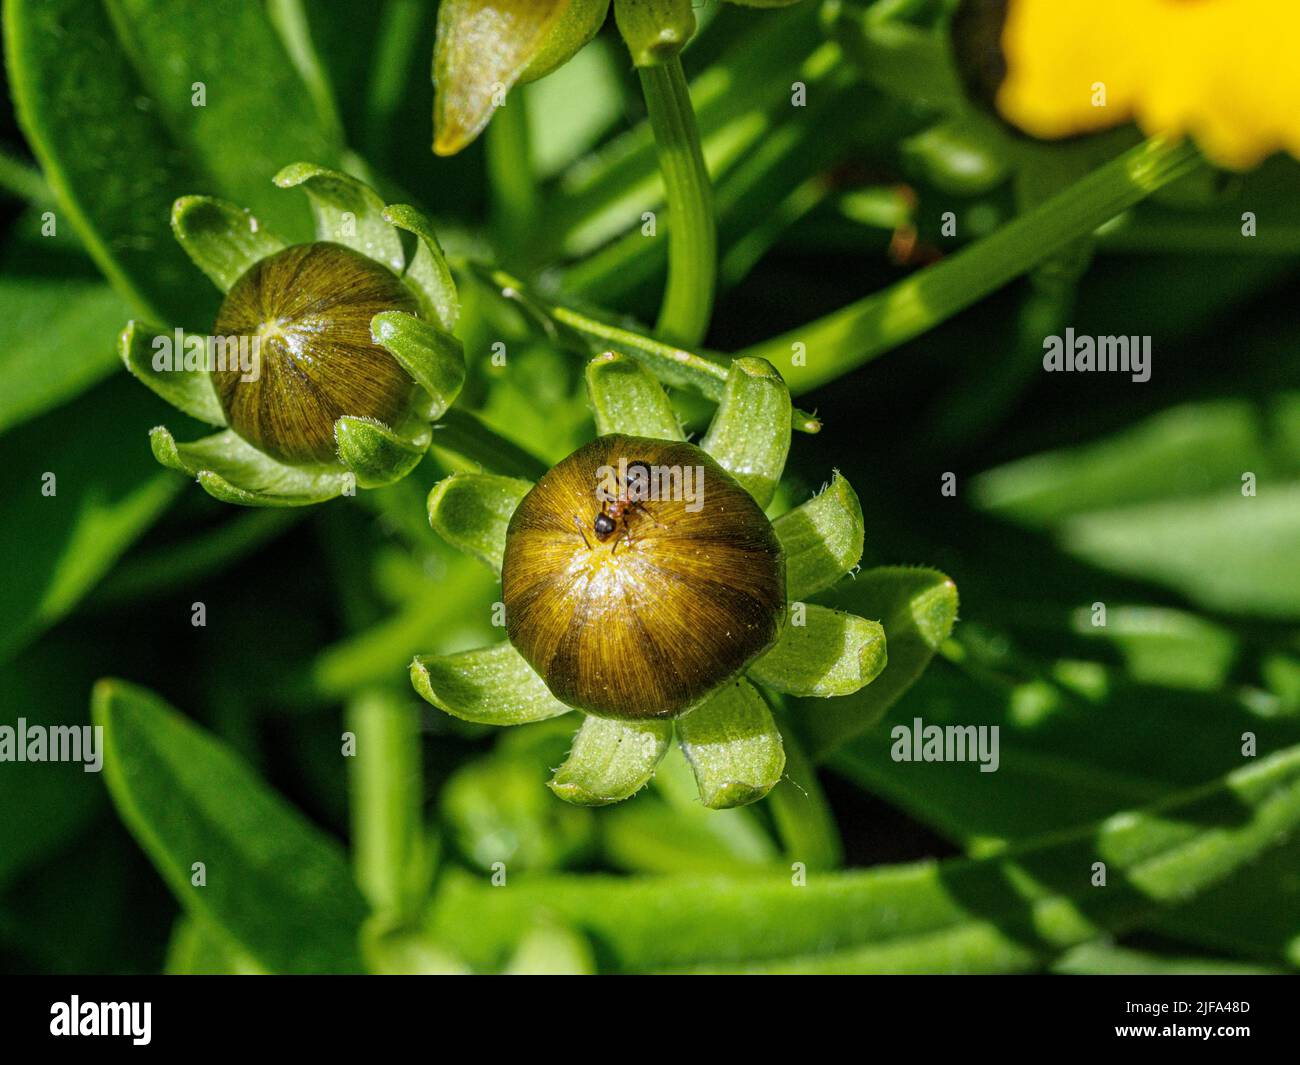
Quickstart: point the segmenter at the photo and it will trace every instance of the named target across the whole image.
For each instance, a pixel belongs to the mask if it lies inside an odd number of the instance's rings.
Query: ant
[[[592,530],[598,543],[604,543],[616,536],[621,521],[623,528],[622,540],[631,546],[632,542],[629,519],[631,513],[643,516],[660,528],[666,528],[660,522],[656,521],[640,498],[628,498],[625,490],[613,501],[603,500],[599,511],[592,522]],[[587,537],[586,531],[579,517],[575,513],[573,521],[589,550],[594,549]],[[638,462],[629,465],[629,469],[636,467],[646,468],[646,464]],[[617,540],[610,554],[617,553]]]

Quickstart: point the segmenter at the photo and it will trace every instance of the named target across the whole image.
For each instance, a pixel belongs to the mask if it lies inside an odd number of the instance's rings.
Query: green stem
[[[459,264],[497,294],[516,303],[530,318],[538,320],[557,342],[592,355],[605,350],[617,350],[634,357],[664,384],[690,389],[714,401],[720,400],[728,378],[730,360],[725,357],[708,357],[647,336],[563,304],[545,299],[509,273],[480,263],[469,261]],[[797,430],[810,433],[820,432],[821,424],[815,415],[797,409],[792,412],[792,426]]]
[[[540,478],[548,468],[544,462],[513,442],[499,435],[473,413],[459,408],[453,408],[445,413],[435,426],[431,447],[452,452],[482,467],[483,471],[532,480]]]
[[[670,213],[668,280],[655,333],[685,345],[697,345],[706,334],[712,310],[717,268],[717,240],[710,183],[684,73],[678,56],[659,64],[638,69],[654,135]]]
[[[498,248],[513,249],[512,260],[519,261],[518,250],[529,248],[539,215],[539,194],[532,163],[532,151],[524,86],[516,86],[510,93],[505,104],[497,109],[487,130],[485,142],[489,184],[492,195],[492,222]]]
[[[400,920],[413,917],[422,903],[431,874],[430,852],[423,836],[421,813],[423,783],[419,737],[419,708],[410,700],[371,690],[351,702],[346,711],[347,729],[355,735],[355,756],[349,761],[354,863],[358,885],[376,913]]]
[[[792,862],[803,862],[808,869],[818,870],[835,868],[843,862],[843,848],[835,818],[818,781],[816,771],[794,729],[787,726],[787,719],[782,714],[779,718],[787,762],[784,777],[768,797],[768,805],[788,859]]]
[[[765,358],[778,367],[795,395],[833,380],[952,317],[1158,190],[1199,166],[1199,157],[1191,144],[1156,137],[1103,166],[1069,188],[1012,221],[988,237],[890,287],[825,316],[746,350],[743,354]],[[802,365],[792,364],[791,353],[802,344]]]

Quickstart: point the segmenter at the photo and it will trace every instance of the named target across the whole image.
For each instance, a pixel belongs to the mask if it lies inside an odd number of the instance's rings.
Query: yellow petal
[[[1107,128],[1134,119],[1146,133],[1190,133],[1208,156],[1226,167],[1249,167],[1279,149],[1300,157],[1300,69],[1279,46],[1300,39],[1300,4],[1292,0],[1011,0],[1002,40],[1008,73],[997,97],[999,109],[1009,121],[1035,136],[1054,138]]]

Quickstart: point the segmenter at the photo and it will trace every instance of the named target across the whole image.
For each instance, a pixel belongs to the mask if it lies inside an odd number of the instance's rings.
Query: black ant
[[[592,530],[598,543],[605,543],[616,536],[621,522],[623,529],[623,540],[630,546],[632,542],[629,519],[630,514],[642,515],[659,528],[665,527],[653,518],[641,498],[628,498],[625,490],[614,501],[604,500],[599,511],[592,522]],[[585,528],[576,513],[573,520],[589,550],[593,547],[587,537]],[[629,464],[629,469],[636,467],[647,468],[644,463]],[[611,553],[616,553],[618,545],[616,541]]]

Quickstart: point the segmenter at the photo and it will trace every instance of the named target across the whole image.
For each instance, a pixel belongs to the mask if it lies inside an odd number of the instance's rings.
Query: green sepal
[[[171,227],[178,242],[197,267],[224,293],[257,261],[287,247],[282,239],[266,230],[250,212],[225,201],[206,196],[184,196],[174,201],[171,217]]]
[[[508,641],[493,646],[446,656],[418,656],[411,662],[410,675],[413,687],[430,704],[459,719],[482,724],[505,726],[532,723],[568,713],[571,709],[553,696],[541,678]]]
[[[362,417],[344,416],[335,421],[335,436],[340,462],[355,474],[358,486],[365,488],[376,488],[401,480],[417,466],[427,451],[432,434],[429,426],[424,425],[410,438],[402,437],[377,420]]]
[[[166,427],[158,426],[149,432],[153,455],[163,465],[194,477],[209,494],[222,501],[247,506],[301,506],[326,501],[350,490],[355,481],[352,473],[314,473],[281,464],[255,448],[229,429],[191,443],[177,443]]]
[[[778,518],[773,524],[786,556],[787,572],[787,596],[791,601],[802,600],[833,585],[860,561],[864,542],[864,524],[860,501],[851,486],[836,470],[829,486],[817,496]]]
[[[800,713],[801,732],[812,756],[817,760],[874,725],[927,668],[936,650],[951,633],[957,617],[959,601],[956,585],[940,571],[917,567],[881,567],[864,571],[832,593],[835,605],[881,620],[888,640],[888,664],[875,681],[852,695],[808,708],[809,713]]]
[[[769,707],[752,684],[741,678],[721,689],[697,708],[678,720],[677,726],[680,746],[694,772],[702,801],[707,808],[722,809],[749,804],[765,796],[780,780],[786,762],[781,737]]]
[[[458,473],[438,482],[428,496],[428,514],[431,527],[452,546],[483,561],[499,573],[503,562],[508,523],[519,503],[532,487],[530,481],[498,475]]]
[[[424,213],[409,205],[395,204],[384,207],[383,218],[392,226],[411,233],[418,238],[417,248],[403,277],[421,304],[422,312],[432,321],[439,323],[448,333],[454,331],[459,318],[460,307],[459,296],[452,272],[432,224]]]
[[[227,426],[227,420],[213,386],[210,373],[205,368],[191,371],[158,369],[154,367],[154,339],[160,336],[171,341],[174,349],[176,334],[182,335],[180,354],[173,352],[173,357],[183,359],[189,336],[177,330],[170,337],[147,330],[137,322],[131,320],[119,335],[119,354],[128,371],[142,383],[172,406],[198,420],[217,427]]]
[[[624,721],[588,716],[577,733],[568,757],[549,783],[550,789],[559,797],[570,803],[589,806],[606,805],[629,798],[648,783],[666,752],[672,736],[673,726],[670,720]]]
[[[749,667],[748,677],[773,689],[791,695],[814,697],[844,696],[856,692],[880,675],[887,663],[886,638],[882,625],[852,614],[812,604],[792,603],[790,617],[777,644]],[[804,624],[795,624],[801,614]]]
[[[611,350],[589,361],[586,370],[587,389],[594,412],[597,431],[600,435],[615,433],[658,439],[680,441],[685,439],[667,396],[657,380],[634,358]]]
[[[697,26],[693,0],[614,0],[616,24],[628,48],[635,66],[646,67],[662,63],[679,54],[694,34]]]
[[[433,65],[435,153],[446,156],[461,151],[483,131],[498,105],[505,105],[505,96],[517,82],[539,79],[571,58],[599,29],[606,16],[609,0],[444,0],[439,6]]]
[[[464,384],[466,371],[462,344],[457,338],[435,325],[400,311],[386,311],[375,315],[370,322],[372,339],[388,351],[430,398],[429,409],[420,413],[430,419],[438,419],[453,404]]]
[[[301,187],[310,200],[318,240],[343,244],[379,262],[399,275],[404,271],[405,259],[399,235],[385,219],[383,201],[369,186],[347,174],[310,163],[301,162],[286,166],[275,175],[274,183],[281,188]]]
[[[788,389],[776,368],[765,359],[744,357],[733,360],[718,409],[701,446],[744,486],[763,508],[770,504],[784,468],[791,441],[792,407]]]

